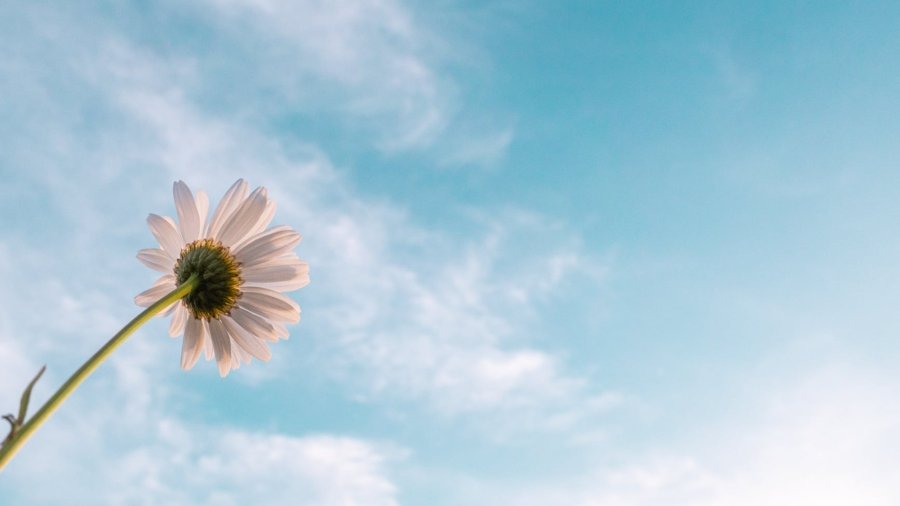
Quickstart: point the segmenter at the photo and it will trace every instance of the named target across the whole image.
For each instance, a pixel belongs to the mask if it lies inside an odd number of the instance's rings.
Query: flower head
[[[203,352],[208,359],[215,358],[222,377],[255,357],[266,362],[272,355],[266,344],[289,337],[284,324],[299,322],[300,306],[282,293],[300,288],[309,283],[308,265],[291,250],[301,241],[301,235],[286,225],[266,229],[274,216],[275,203],[268,198],[266,188],[260,187],[248,194],[248,184],[239,179],[227,192],[208,222],[209,199],[201,189],[195,197],[183,181],[173,184],[178,221],[151,213],[147,223],[161,247],[141,250],[137,258],[148,267],[163,273],[153,286],[135,297],[135,302],[143,308],[151,305],[194,274],[198,274],[199,284],[188,295],[162,312],[163,316],[172,315],[169,333],[173,338],[184,333],[181,361],[182,368],[191,369]]]

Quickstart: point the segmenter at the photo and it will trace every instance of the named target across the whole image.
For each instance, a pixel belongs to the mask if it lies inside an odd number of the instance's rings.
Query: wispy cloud
[[[159,365],[173,359],[172,342],[153,331],[143,331],[130,341],[68,401],[3,474],[10,485],[4,488],[3,497],[31,504],[74,503],[121,504],[239,504],[257,500],[270,504],[397,504],[397,488],[387,474],[392,464],[405,458],[406,451],[394,445],[325,433],[299,436],[255,429],[242,429],[219,423],[187,422],[181,419],[176,400],[183,392],[173,386],[168,376],[173,370]],[[9,284],[0,289],[0,304],[5,310],[0,346],[0,409],[13,410],[26,381],[34,374],[37,359],[49,363],[48,373],[35,389],[34,404],[42,403],[70,370],[115,329],[120,308],[130,306],[126,303],[112,304],[109,298],[97,299],[93,293],[75,293],[82,272],[67,277],[65,282],[55,283],[56,272],[29,268],[26,273],[9,272],[9,264],[23,266],[34,251],[19,245],[16,258],[4,258],[1,271]],[[50,320],[44,307],[49,297],[55,310]],[[56,476],[54,487],[45,486],[44,477]],[[42,318],[21,318],[31,311]],[[34,286],[20,282],[26,276]]]
[[[372,145],[389,154],[412,150],[429,154],[436,163],[449,166],[492,164],[502,158],[514,136],[514,124],[499,113],[469,110],[463,107],[468,85],[453,68],[459,59],[452,49],[469,45],[467,41],[447,39],[454,37],[401,1],[383,0],[350,2],[211,0],[195,6],[171,2],[155,6],[157,20],[182,19],[198,31],[216,34],[209,44],[198,45],[177,35],[161,47],[153,42],[157,35],[166,37],[168,25],[133,27],[132,35],[105,12],[87,5],[83,10],[49,9],[38,6],[5,9],[11,51],[2,63],[4,70],[15,74],[20,85],[5,91],[9,109],[19,111],[23,93],[34,99],[62,98],[59,93],[70,93],[78,102],[55,101],[27,111],[30,123],[44,125],[54,122],[74,129],[85,110],[59,110],[90,102],[94,119],[110,120],[101,91],[140,80],[158,79],[159,89],[180,92],[207,104],[215,100],[218,106],[204,109],[207,114],[251,122],[264,129],[286,122],[298,125],[300,137],[336,126],[353,135],[355,144]],[[132,137],[125,137],[116,147],[140,147],[140,143]],[[144,29],[156,31],[136,44]],[[65,148],[57,138],[57,148]]]
[[[329,505],[362,504],[388,506],[397,504],[397,488],[388,475],[389,466],[404,457],[405,452],[394,447],[354,438],[329,435],[294,436],[188,424],[174,419],[159,419],[146,412],[144,424],[130,420],[127,432],[115,427],[122,422],[110,410],[84,414],[79,421],[69,416],[59,417],[41,433],[41,443],[32,444],[4,474],[14,486],[7,488],[20,500],[30,504],[79,503],[110,504],[235,505],[255,502],[276,505],[313,504]],[[41,481],[48,475],[55,476],[55,485],[49,488]],[[128,445],[118,446],[113,444],[120,438],[127,440]]]
[[[279,93],[279,107],[289,106],[308,115],[322,112],[333,114],[345,127],[373,137],[379,147],[388,152],[411,150],[435,150],[444,164],[492,163],[504,154],[513,136],[512,125],[480,117],[475,121],[461,106],[464,85],[445,68],[453,56],[445,54],[448,49],[465,41],[441,41],[440,27],[426,25],[409,6],[394,0],[343,1],[337,2],[258,0],[211,0],[221,27],[234,33],[233,44],[258,44],[259,39],[267,41],[265,52],[254,51],[254,61],[245,63],[252,66],[260,84]]]
[[[605,263],[586,252],[576,232],[552,219],[518,209],[461,210],[459,223],[470,231],[464,234],[423,225],[398,202],[371,198],[346,178],[319,146],[276,136],[234,104],[226,111],[207,107],[199,90],[216,86],[201,58],[189,51],[166,51],[136,42],[102,20],[86,27],[65,18],[82,14],[61,12],[47,19],[38,47],[24,45],[6,62],[21,71],[31,86],[20,88],[0,82],[6,115],[0,125],[14,134],[0,138],[7,157],[0,163],[13,188],[26,188],[42,206],[18,211],[0,247],[6,284],[0,290],[3,403],[13,402],[39,360],[52,364],[35,397],[40,400],[135,311],[129,299],[151,279],[132,256],[152,241],[142,222],[147,212],[171,211],[170,180],[183,179],[216,195],[239,176],[269,186],[280,207],[277,220],[294,223],[307,238],[299,250],[313,265],[313,284],[297,298],[317,310],[303,315],[302,334],[314,356],[302,356],[294,341],[281,344],[273,364],[252,367],[252,381],[261,387],[291,364],[308,364],[303,377],[283,381],[329,380],[345,397],[391,409],[400,403],[415,417],[463,422],[492,435],[598,428],[596,417],[623,401],[621,395],[594,387],[568,364],[552,336],[539,329],[547,303],[578,279],[595,288],[604,283]],[[14,497],[33,502],[74,502],[137,503],[229,504],[251,500],[275,504],[302,495],[315,504],[395,504],[398,493],[388,474],[392,462],[405,454],[389,444],[331,434],[301,436],[228,426],[216,421],[187,422],[172,401],[177,395],[171,379],[178,347],[150,331],[135,338],[73,398],[9,471]],[[215,23],[222,23],[230,44],[252,44],[245,28],[274,52],[260,57],[252,85],[272,88],[281,101],[299,109],[320,102],[328,104],[308,111],[363,124],[384,150],[430,149],[446,155],[438,139],[455,128],[457,85],[429,58],[428,37],[410,12],[397,2],[340,3],[216,2]],[[456,163],[496,160],[513,140],[513,129],[489,124],[473,134],[452,132]],[[46,472],[68,477],[58,488],[38,486]],[[39,12],[24,10],[18,17],[35,26]],[[11,106],[29,103],[37,114]],[[264,463],[249,470],[237,463]]]
[[[597,286],[604,282],[605,264],[585,254],[576,234],[538,214],[510,208],[488,217],[482,213],[463,216],[473,233],[461,241],[442,231],[424,229],[395,204],[366,200],[331,164],[325,154],[311,146],[287,154],[282,144],[244,124],[205,114],[164,77],[167,70],[154,59],[118,47],[106,75],[121,75],[122,61],[128,61],[126,79],[115,84],[109,95],[132,127],[131,135],[144,139],[142,159],[167,170],[174,179],[189,173],[192,184],[221,189],[226,181],[249,173],[271,187],[281,206],[280,219],[303,224],[300,231],[316,240],[305,243],[302,249],[316,267],[313,276],[321,286],[317,295],[328,302],[320,307],[316,332],[321,373],[341,382],[358,398],[421,402],[443,415],[455,416],[471,412],[504,413],[509,425],[494,420],[489,424],[499,431],[566,425],[565,420],[587,419],[591,397],[611,398],[603,392],[591,392],[582,378],[568,373],[561,357],[533,346],[543,337],[530,330],[529,323],[539,319],[538,306],[574,276]],[[529,239],[540,230],[540,246]]]
[[[220,430],[186,426],[170,421],[163,421],[155,428],[158,439],[151,444],[120,456],[120,468],[108,478],[113,485],[109,503],[122,504],[199,504],[234,505],[262,502],[275,505],[314,504],[367,504],[386,506],[398,504],[396,487],[386,475],[387,460],[401,455],[395,450],[385,449],[358,439],[325,435],[299,437],[234,430]]]
[[[322,372],[346,384],[362,398],[423,401],[443,414],[454,415],[472,411],[543,410],[549,405],[577,405],[586,392],[584,381],[566,373],[560,358],[528,344],[541,338],[528,330],[528,321],[537,318],[537,305],[571,276],[582,276],[602,284],[604,266],[581,251],[576,236],[542,217],[513,211],[483,223],[473,220],[473,228],[484,234],[459,241],[438,230],[425,230],[395,205],[372,202],[356,194],[354,188],[337,173],[323,155],[311,148],[301,159],[286,157],[278,146],[251,131],[229,128],[196,114],[189,105],[179,101],[156,104],[158,97],[138,102],[134,111],[162,133],[176,129],[180,135],[166,137],[157,151],[171,169],[190,166],[196,179],[213,181],[222,174],[221,164],[228,162],[269,182],[280,199],[282,219],[305,224],[300,229],[315,240],[304,244],[305,253],[316,266],[314,277],[322,286],[317,293],[328,303],[321,306],[317,320],[325,325],[317,330]],[[541,229],[546,247],[525,249],[509,240]],[[227,133],[221,142],[201,142],[210,132]],[[194,143],[194,132],[201,138]]]
[[[552,504],[634,506],[666,504],[673,505],[729,506],[814,504],[821,505],[865,504],[873,506],[895,504],[900,498],[900,476],[894,464],[895,456],[900,447],[900,410],[893,401],[900,387],[892,377],[839,360],[828,365],[806,368],[785,383],[773,384],[747,399],[747,411],[755,415],[739,421],[730,420],[727,426],[712,424],[704,425],[704,437],[688,450],[657,447],[642,456],[632,456],[623,464],[598,464],[584,473],[549,483],[499,490],[487,484],[466,500],[477,501],[505,500],[524,505],[547,505]]]
[[[349,244],[373,245],[362,258],[356,256],[356,248],[332,244],[329,250],[352,252],[347,256],[340,254],[323,267],[343,270],[344,275],[333,278],[343,299],[330,308],[328,318],[339,339],[335,342],[338,373],[352,381],[363,370],[368,374],[353,382],[365,385],[369,396],[408,399],[424,399],[442,414],[457,415],[473,412],[518,412],[514,417],[523,427],[530,422],[523,412],[535,411],[544,415],[550,406],[579,404],[586,393],[584,381],[567,373],[561,359],[532,345],[542,337],[529,330],[529,323],[539,318],[537,304],[570,276],[595,274],[595,283],[603,280],[594,261],[576,250],[564,232],[554,238],[549,224],[522,219],[516,213],[489,223],[483,236],[460,241],[431,232],[428,244],[404,245],[406,238],[426,235],[407,220],[369,213],[345,218],[329,239]],[[525,250],[513,238],[525,237],[539,228],[547,242],[545,246]],[[412,247],[411,254],[397,256],[396,252]],[[378,223],[391,225],[381,230]]]
[[[2,352],[13,357],[3,379],[29,378],[37,356],[53,366],[36,394],[39,400],[134,311],[128,300],[150,278],[133,259],[134,252],[151,241],[142,221],[147,212],[170,209],[169,182],[181,177],[215,195],[239,176],[270,187],[280,206],[278,219],[297,224],[306,237],[300,251],[314,266],[310,293],[315,293],[317,312],[300,324],[316,356],[302,357],[290,342],[280,347],[278,358],[252,379],[259,384],[278,374],[287,363],[308,363],[307,378],[330,379],[348,397],[372,403],[406,403],[422,416],[470,420],[475,428],[509,434],[571,428],[617,404],[617,395],[594,390],[556,352],[542,348],[543,338],[529,326],[541,318],[541,304],[574,277],[603,283],[603,264],[584,252],[576,234],[553,220],[514,209],[490,210],[492,216],[460,214],[472,232],[461,238],[446,230],[425,228],[398,203],[368,198],[338,171],[319,148],[273,138],[253,121],[245,122],[205,109],[192,93],[196,69],[189,57],[160,55],[118,36],[94,40],[85,34],[83,45],[70,49],[85,58],[67,80],[71,93],[63,93],[52,78],[37,75],[35,88],[16,91],[19,100],[44,107],[47,117],[20,116],[30,131],[44,124],[54,147],[35,156],[34,139],[21,134],[0,141],[11,147],[3,167],[32,167],[10,179],[33,189],[47,205],[42,214],[23,214],[22,230],[3,245],[6,270],[12,273],[0,294],[11,321]],[[129,502],[143,496],[171,502],[231,503],[255,488],[253,483],[296,482],[295,494],[307,494],[323,504],[393,504],[396,492],[384,469],[391,450],[369,441],[332,435],[302,437],[181,421],[167,369],[159,365],[177,355],[170,340],[137,337],[73,399],[9,473],[17,484],[15,493],[38,502],[94,496],[96,484],[113,478],[91,468],[69,473],[73,462],[101,462],[144,479],[131,491],[121,477],[106,493],[106,503]],[[242,451],[247,459],[269,461],[272,465],[242,476],[229,460]],[[52,247],[27,231],[37,218],[56,224]],[[409,143],[429,143],[418,119],[399,122]],[[65,120],[82,107],[104,111],[81,130]],[[33,480],[47,471],[72,477],[57,489],[38,488]],[[390,87],[376,93],[411,95],[410,111],[418,111],[419,90]],[[373,75],[341,77],[359,94]],[[389,100],[372,117],[407,113]],[[414,30],[401,17],[383,21],[390,30]],[[348,14],[350,31],[376,14]],[[352,46],[344,57],[366,61],[365,48]],[[72,54],[57,46],[52,65],[61,65]],[[47,320],[43,304],[52,298],[54,319]],[[171,470],[157,465],[170,455],[177,456]],[[533,236],[540,229],[541,246],[519,239]],[[17,396],[17,387],[3,391],[5,403]],[[50,31],[45,43],[60,45]]]

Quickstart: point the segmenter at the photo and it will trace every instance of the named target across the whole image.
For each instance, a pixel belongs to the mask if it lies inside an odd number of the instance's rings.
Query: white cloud
[[[18,497],[30,504],[229,505],[249,504],[338,506],[355,505],[389,506],[397,504],[397,488],[388,476],[388,465],[405,457],[405,451],[355,438],[326,435],[295,436],[188,424],[172,419],[154,417],[152,413],[146,413],[143,423],[133,420],[123,423],[110,408],[81,414],[77,420],[70,415],[56,416],[4,471]],[[53,487],[46,487],[46,476],[54,476]]]
[[[701,426],[703,433],[688,451],[660,446],[617,465],[598,455],[597,464],[581,475],[503,490],[487,484],[466,501],[503,501],[521,505],[634,506],[664,505],[669,506],[836,505],[856,504],[874,506],[897,504],[900,499],[900,472],[894,462],[900,447],[900,409],[895,402],[900,386],[894,374],[872,371],[842,362],[809,369],[790,378],[754,382],[760,387],[740,411],[740,420],[729,419],[725,426],[707,423]]]
[[[893,401],[900,392],[900,386],[893,375],[839,363],[819,369],[786,388],[777,388],[763,405],[763,421],[759,429],[736,439],[735,456],[741,456],[740,460],[732,461],[708,504],[750,505],[755,504],[787,505],[798,504],[839,505],[845,504],[886,505],[900,502],[900,472],[894,464],[895,457],[900,450],[900,407]]]
[[[336,2],[303,1],[211,0],[232,26],[253,30],[254,37],[271,41],[269,47],[281,47],[281,51],[265,53],[264,57],[276,58],[264,71],[271,72],[278,68],[279,75],[267,75],[287,97],[297,99],[304,94],[323,95],[324,89],[311,90],[315,85],[328,89],[331,100],[318,102],[340,106],[339,112],[355,119],[371,121],[373,131],[378,131],[386,147],[395,149],[430,144],[445,126],[452,109],[451,85],[447,79],[439,75],[424,55],[425,34],[404,5],[392,0],[340,1]]]
[[[490,164],[503,156],[513,137],[513,126],[463,111],[464,91],[458,79],[444,68],[452,57],[444,54],[449,48],[466,44],[463,40],[441,41],[440,27],[426,25],[407,4],[394,0],[344,0],[335,2],[262,0],[209,0],[221,17],[222,27],[233,32],[237,41],[251,41],[260,50],[259,39],[267,42],[248,64],[254,68],[256,78],[267,83],[266,90],[279,90],[281,108],[288,104],[308,114],[322,110],[335,115],[345,127],[354,130],[363,125],[366,134],[374,137],[381,148],[389,152],[413,149],[436,149],[443,164]]]
[[[508,423],[492,420],[487,424],[506,434],[548,426],[548,421],[576,406],[587,407],[586,398],[592,395],[584,380],[568,373],[561,358],[535,347],[534,343],[549,338],[530,328],[540,317],[539,304],[573,278],[581,276],[591,281],[594,291],[602,281],[603,269],[594,260],[582,254],[570,235],[545,219],[516,212],[503,213],[479,225],[475,220],[471,230],[485,230],[484,235],[456,240],[435,231],[423,231],[402,214],[392,210],[347,206],[346,211],[317,236],[322,248],[319,278],[330,285],[336,298],[323,316],[333,332],[327,332],[335,374],[361,389],[367,398],[423,400],[438,412],[451,416],[473,413],[502,413]],[[531,240],[537,229],[544,238],[542,246]]]
[[[514,125],[501,112],[466,108],[467,87],[466,74],[490,72],[487,64],[460,69],[460,52],[473,51],[469,41],[454,36],[401,0],[379,0],[324,2],[309,0],[297,1],[210,0],[199,4],[172,2],[155,5],[155,18],[142,11],[132,15],[152,19],[180,18],[193,30],[211,34],[207,43],[198,45],[176,33],[168,33],[169,25],[130,27],[126,21],[89,5],[71,10],[30,5],[4,9],[11,51],[0,65],[1,71],[16,75],[17,86],[0,85],[0,103],[37,126],[63,125],[67,128],[87,128],[86,135],[102,125],[95,122],[79,123],[85,113],[77,104],[88,105],[100,120],[110,119],[102,93],[139,80],[157,80],[160,92],[177,91],[217,106],[208,108],[207,114],[253,122],[264,128],[289,119],[310,134],[338,127],[354,145],[373,145],[389,154],[411,150],[428,153],[441,165],[490,165],[503,157],[514,136]],[[141,150],[140,139],[104,131],[108,148]],[[35,130],[54,150],[79,148]],[[21,108],[26,95],[35,107]],[[161,46],[153,44],[156,36],[168,40]],[[154,35],[142,38],[144,30],[153,30]]]
[[[362,440],[327,435],[298,437],[231,430],[209,430],[202,427],[188,428],[165,420],[158,425],[159,442],[122,456],[119,469],[108,478],[121,485],[109,502],[113,504],[189,504],[234,505],[253,503],[280,505],[397,505],[395,485],[386,477],[385,463],[396,451],[383,449]]]

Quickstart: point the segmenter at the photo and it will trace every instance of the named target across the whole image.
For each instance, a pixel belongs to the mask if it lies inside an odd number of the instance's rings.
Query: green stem
[[[193,274],[189,279],[165,296],[142,312],[132,320],[116,334],[71,376],[59,389],[21,428],[15,437],[0,448],[0,472],[21,447],[30,437],[63,402],[95,369],[138,328],[171,304],[187,295],[195,288],[199,281],[198,274]]]

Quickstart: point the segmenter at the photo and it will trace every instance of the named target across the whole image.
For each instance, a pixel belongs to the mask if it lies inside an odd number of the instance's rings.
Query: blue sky
[[[895,3],[795,2],[469,2],[206,0],[195,2],[0,3],[0,411],[13,412],[21,390],[42,363],[49,367],[34,396],[40,402],[138,310],[131,299],[155,279],[134,255],[154,243],[144,221],[148,213],[175,214],[170,185],[180,178],[217,200],[237,177],[267,187],[280,206],[275,219],[304,233],[299,255],[310,262],[312,283],[293,295],[304,315],[267,364],[254,363],[221,380],[211,362],[180,371],[180,342],[168,338],[161,319],[143,328],[77,392],[25,448],[0,479],[0,504],[65,504],[556,505],[890,505],[898,503],[900,317],[900,167],[899,8]]]

